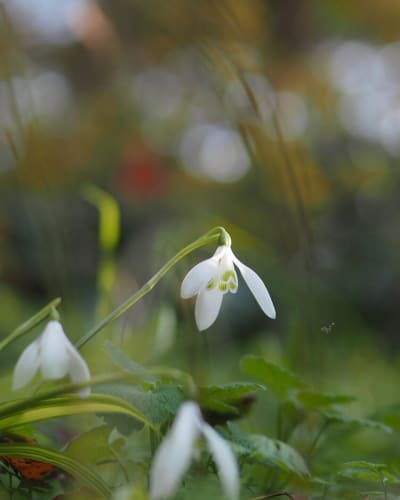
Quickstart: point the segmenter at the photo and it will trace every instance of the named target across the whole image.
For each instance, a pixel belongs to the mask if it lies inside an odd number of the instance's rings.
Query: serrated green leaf
[[[343,467],[359,468],[363,468],[378,471],[387,469],[389,467],[386,464],[374,463],[362,460],[357,460],[359,461],[354,461],[344,462]]]
[[[281,441],[269,438],[267,436],[254,434],[245,434],[236,426],[232,424],[228,424],[228,431],[221,429],[221,433],[232,443],[237,455],[243,458],[250,463],[256,463],[268,466],[275,466],[286,472],[291,472],[303,477],[309,476],[308,468],[302,456],[293,448],[287,444]]]
[[[374,482],[375,483],[382,483],[382,477],[377,473],[373,471],[364,470],[356,469],[351,469],[343,471],[338,473],[338,476],[342,478],[353,480]]]
[[[125,384],[108,384],[98,388],[101,392],[113,395],[138,408],[152,426],[156,426],[160,425],[175,414],[184,397],[182,392],[179,387],[173,386],[159,386],[152,390],[145,391],[131,385]],[[120,416],[116,417],[107,415],[104,417],[109,425],[115,425],[121,433],[127,434],[142,427],[142,423],[138,422],[134,425],[130,422]]]
[[[258,390],[265,390],[264,386],[260,384],[241,382],[237,382],[235,383],[231,383],[219,385],[213,385],[200,387],[198,393],[199,400],[202,408],[219,411],[229,411],[238,414],[240,410],[240,406],[241,402],[245,403],[244,399]]]
[[[9,455],[7,456],[26,458],[51,464],[56,466],[72,475],[78,481],[95,491],[104,498],[111,498],[111,490],[102,478],[81,463],[59,452],[43,448],[37,445],[33,445],[15,443],[11,444],[0,444],[0,456]]]
[[[340,423],[368,429],[379,430],[388,433],[392,433],[392,428],[380,422],[368,419],[361,418],[357,418],[346,416],[342,414],[325,411],[321,413],[327,420],[327,422],[332,423]]]
[[[302,389],[306,387],[306,384],[298,378],[295,374],[288,370],[256,356],[245,356],[241,362],[241,368],[244,373],[259,380],[273,392],[278,399],[283,400],[287,399],[292,391],[296,389]]]
[[[296,399],[307,409],[317,409],[333,405],[342,404],[347,404],[355,401],[357,399],[355,397],[348,395],[339,394],[323,392],[307,390],[299,390],[296,395]]]
[[[380,464],[364,461],[353,461],[343,464],[343,469],[338,474],[338,475],[347,479],[367,481],[390,485],[400,485],[400,478],[396,477],[389,469],[388,465],[384,464]]]

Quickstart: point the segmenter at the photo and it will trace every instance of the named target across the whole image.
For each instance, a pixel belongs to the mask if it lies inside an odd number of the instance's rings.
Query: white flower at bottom
[[[35,375],[39,368],[43,378],[51,380],[62,379],[68,374],[73,382],[84,382],[90,380],[90,373],[86,363],[82,357],[64,333],[62,326],[58,321],[52,320],[47,325],[40,337],[26,347],[19,358],[14,371],[13,384],[13,389],[18,389],[24,387]],[[90,387],[79,390],[79,394],[83,397],[87,397],[90,393]]]
[[[185,277],[181,286],[181,298],[187,299],[197,295],[195,307],[195,318],[197,326],[200,331],[207,329],[213,324],[217,317],[221,307],[224,294],[229,292],[236,293],[238,286],[238,279],[234,266],[238,268],[244,280],[264,313],[272,319],[276,317],[275,309],[267,289],[265,285],[257,273],[237,259],[228,245],[223,245],[218,247],[216,251],[212,257],[201,262],[192,268]]]
[[[211,427],[203,419],[198,405],[191,400],[182,404],[177,414],[174,422],[169,432],[157,450],[153,462],[150,475],[150,500],[159,500],[167,498],[175,493],[183,476],[189,467],[195,451],[195,442],[201,434],[205,438],[217,467],[219,477],[226,495],[230,500],[237,500],[239,492],[239,474],[236,459],[228,443]]]

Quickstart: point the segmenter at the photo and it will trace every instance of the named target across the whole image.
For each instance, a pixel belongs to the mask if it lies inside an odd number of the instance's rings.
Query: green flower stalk
[[[53,300],[37,313],[19,326],[14,330],[4,339],[0,343],[0,351],[17,339],[28,333],[45,319],[50,316],[54,318],[56,314],[57,316],[56,308],[61,302],[61,298],[57,298]]]

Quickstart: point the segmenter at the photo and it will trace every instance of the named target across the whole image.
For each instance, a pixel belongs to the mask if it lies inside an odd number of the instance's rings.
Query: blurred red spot
[[[121,194],[131,197],[150,198],[156,198],[160,196],[165,192],[167,185],[167,179],[166,168],[156,154],[144,146],[135,147],[131,147],[126,151],[122,159],[121,166],[117,174],[117,182],[118,188]]]

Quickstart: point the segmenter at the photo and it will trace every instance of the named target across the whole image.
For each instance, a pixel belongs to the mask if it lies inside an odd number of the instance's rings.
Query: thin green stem
[[[61,303],[61,298],[56,298],[48,304],[42,309],[26,321],[19,326],[14,330],[4,339],[0,343],[0,351],[2,350],[15,340],[20,337],[27,333],[35,327],[47,317],[54,312],[56,307]]]
[[[308,451],[308,457],[312,457],[311,456],[315,450],[318,443],[322,435],[327,428],[330,424],[330,422],[329,421],[325,421],[321,426],[311,443],[310,447]]]
[[[207,380],[207,376],[210,372],[211,362],[211,354],[209,338],[207,331],[203,331],[200,337],[202,345],[202,361],[201,366],[205,367],[202,371],[202,377],[201,381],[202,385],[206,385],[210,382]]]
[[[216,227],[181,250],[173,257],[145,284],[135,293],[109,314],[101,321],[79,339],[75,344],[78,349],[82,348],[87,342],[99,332],[122,315],[154,288],[154,287],[171,268],[184,257],[193,251],[211,242],[218,241],[222,244],[226,244],[230,242],[230,236],[224,228],[220,227]]]
[[[283,425],[282,418],[282,405],[279,403],[277,410],[276,421],[276,429],[277,439],[282,439],[282,429]]]

